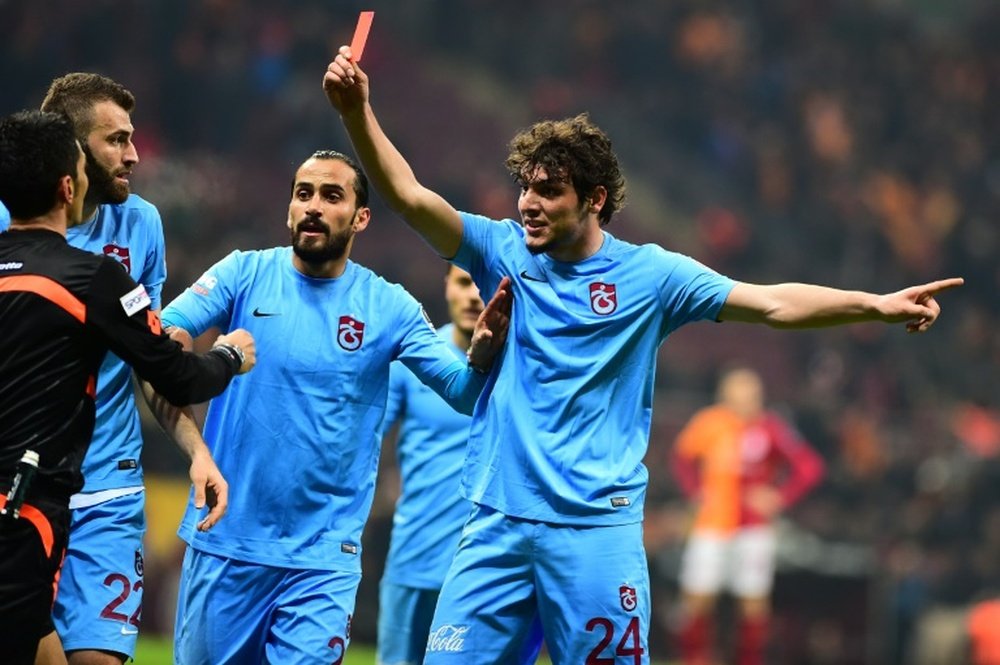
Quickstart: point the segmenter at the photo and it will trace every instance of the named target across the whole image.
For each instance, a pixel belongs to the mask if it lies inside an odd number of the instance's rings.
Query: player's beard
[[[97,163],[89,149],[83,143],[83,149],[86,156],[86,172],[90,183],[86,198],[95,204],[101,204],[105,203],[118,204],[126,201],[130,193],[130,188],[128,184],[123,184],[116,181],[112,173]]]
[[[291,240],[294,253],[305,263],[318,266],[343,257],[354,234],[353,226],[349,226],[337,233],[331,233],[328,226],[323,224],[327,237],[327,243],[320,245],[314,245],[306,246],[302,239],[300,222],[291,233]]]

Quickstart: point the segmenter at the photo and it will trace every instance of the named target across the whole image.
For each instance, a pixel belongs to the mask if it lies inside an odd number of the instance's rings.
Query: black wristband
[[[214,346],[211,350],[213,352],[219,352],[235,364],[234,373],[238,373],[240,369],[245,361],[245,355],[242,349],[234,344],[226,343],[222,343]]]

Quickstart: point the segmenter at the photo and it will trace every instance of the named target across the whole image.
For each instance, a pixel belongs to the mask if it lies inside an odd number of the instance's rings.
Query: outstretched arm
[[[323,80],[323,88],[331,104],[340,114],[358,157],[366,173],[387,203],[443,257],[450,258],[457,253],[462,237],[462,221],[457,211],[441,196],[421,185],[403,156],[390,141],[379,125],[369,102],[369,79],[361,68],[352,61],[350,48],[342,45],[336,58],[329,64]]]
[[[941,291],[964,284],[963,278],[951,278],[911,287],[893,293],[881,295],[857,291],[846,291],[823,286],[795,283],[786,283],[774,285],[736,284],[719,314],[719,320],[763,323],[778,328],[798,329],[840,325],[859,322],[878,321],[889,323],[905,322],[907,332],[925,332],[940,315],[940,307],[935,298]]]

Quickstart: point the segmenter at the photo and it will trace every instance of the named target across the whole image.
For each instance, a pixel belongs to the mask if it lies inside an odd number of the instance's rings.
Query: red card
[[[374,11],[362,11],[360,13],[357,25],[350,47],[353,62],[360,62],[368,36],[374,15]]]

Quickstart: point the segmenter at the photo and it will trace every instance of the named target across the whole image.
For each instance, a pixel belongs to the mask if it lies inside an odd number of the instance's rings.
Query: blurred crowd
[[[944,315],[928,335],[908,336],[898,327],[865,326],[795,334],[707,323],[680,331],[664,346],[657,370],[658,390],[649,457],[651,554],[672,548],[677,491],[667,469],[667,450],[684,419],[708,402],[720,367],[751,361],[766,379],[770,397],[823,455],[830,471],[823,485],[792,516],[797,529],[832,545],[864,548],[854,573],[878,580],[883,662],[907,662],[919,618],[943,607],[959,607],[1000,588],[1000,195],[1000,5],[989,0],[932,3],[913,0],[679,0],[656,2],[430,0],[418,3],[297,0],[111,0],[31,2],[0,0],[0,113],[38,105],[51,78],[70,70],[95,70],[115,77],[133,90],[139,154],[133,189],[160,207],[168,239],[167,301],[230,250],[284,244],[289,181],[295,166],[316,148],[351,149],[319,87],[324,68],[338,45],[349,41],[359,9],[377,10],[364,61],[384,124],[422,179],[462,208],[502,217],[515,215],[516,190],[502,167],[508,137],[534,120],[586,112],[612,136],[629,181],[629,203],[608,229],[623,238],[680,250],[737,279],[754,282],[807,281],[880,292],[942,277],[965,276],[967,285],[940,297]],[[355,258],[412,290],[439,322],[444,320],[440,261],[376,201],[374,222],[356,244]]]

